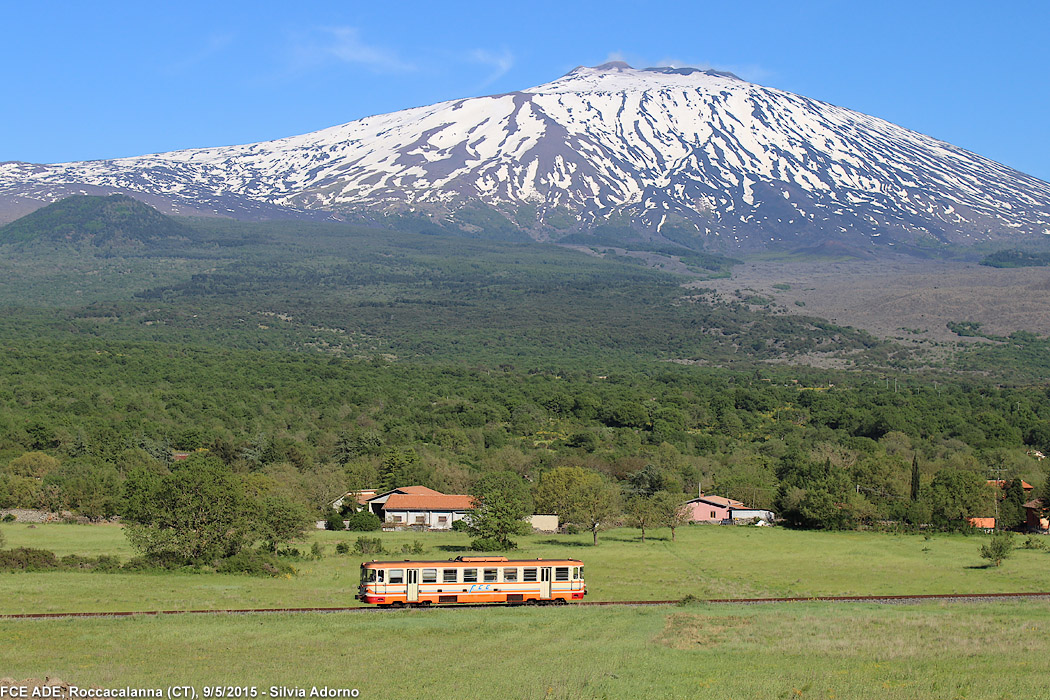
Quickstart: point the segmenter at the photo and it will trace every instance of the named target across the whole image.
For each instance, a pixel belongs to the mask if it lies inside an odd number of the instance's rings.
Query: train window
[[[498,569],[494,568],[487,568],[483,570],[483,578],[484,582],[489,583],[497,582],[498,574]]]
[[[478,579],[477,578],[477,569],[473,568],[463,569],[463,583],[476,583]]]
[[[580,567],[579,568],[579,577],[580,579],[584,579],[584,567],[582,566]]]
[[[443,572],[442,579],[444,583],[457,583],[457,569],[444,569]]]
[[[364,583],[371,582],[375,582],[376,578],[376,571],[373,569],[361,569],[361,582]]]
[[[579,573],[579,567],[573,567],[573,571],[572,576],[573,580],[575,580],[580,578]]]
[[[523,581],[530,582],[534,582],[538,580],[537,575],[537,568],[525,568],[523,571]]]
[[[569,567],[555,567],[555,581],[569,581]]]
[[[393,569],[389,571],[389,584],[400,584],[404,582],[404,569]]]
[[[421,576],[421,583],[437,583],[437,569],[422,569]]]
[[[504,580],[506,582],[518,582],[518,568],[506,568],[503,570]]]

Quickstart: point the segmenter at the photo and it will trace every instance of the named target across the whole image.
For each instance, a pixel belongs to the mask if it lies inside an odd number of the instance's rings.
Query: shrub
[[[352,531],[375,531],[380,530],[382,524],[380,518],[371,512],[365,511],[361,511],[352,514],[348,517],[347,522],[346,529]]]
[[[318,542],[314,542],[311,547],[311,557],[318,560],[322,559],[324,556],[323,550],[321,544]]]
[[[382,554],[385,552],[381,538],[362,536],[357,538],[354,547],[355,554]]]
[[[16,516],[12,513],[8,513],[3,516],[2,521],[10,523],[10,522],[14,522],[17,520]]]
[[[980,556],[993,562],[997,568],[1004,559],[1009,557],[1014,547],[1013,536],[1011,533],[1001,532],[993,535],[990,541],[981,547],[980,552]]]
[[[346,526],[339,512],[333,509],[328,514],[325,520],[325,529],[327,530],[338,531],[345,530]]]
[[[129,572],[142,572],[153,571],[157,569],[157,565],[148,558],[144,556],[140,556],[132,558],[127,561],[120,567],[122,571]]]
[[[485,537],[472,540],[471,544],[471,548],[476,551],[484,552],[505,551],[506,547],[496,538]]]
[[[1040,539],[1034,536],[1030,536],[1022,543],[1021,547],[1028,550],[1046,550],[1046,543]]]
[[[275,554],[278,556],[293,558],[298,558],[302,556],[301,551],[297,548],[292,547],[288,547],[277,551]]]
[[[294,568],[287,564],[279,561],[276,557],[271,554],[252,550],[243,550],[232,556],[218,560],[215,564],[216,571],[220,573],[235,573],[260,576],[277,576],[296,573]]]
[[[418,540],[414,540],[411,544],[406,543],[402,545],[401,552],[405,554],[422,554],[426,551],[422,542]]]
[[[56,555],[52,551],[20,547],[14,549],[0,551],[0,570],[42,571],[60,568],[61,564]]]
[[[350,549],[349,543],[344,541],[345,542],[339,542],[336,546],[336,553],[341,555],[345,555],[349,553]]]
[[[61,558],[60,565],[62,569],[74,569],[89,570],[105,572],[113,572],[121,570],[120,561],[115,557],[108,555],[100,555],[96,557],[87,557],[75,554],[71,554]]]
[[[469,526],[467,522],[461,519],[462,520],[455,520],[451,527],[452,531],[457,532],[465,532],[469,530]]]

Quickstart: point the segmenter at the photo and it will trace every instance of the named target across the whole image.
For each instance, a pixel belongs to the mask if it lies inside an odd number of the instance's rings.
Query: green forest
[[[0,507],[40,508],[101,518],[135,511],[134,486],[145,472],[162,479],[179,470],[174,451],[203,452],[258,494],[274,494],[323,518],[330,502],[350,489],[420,484],[449,493],[469,493],[487,473],[512,471],[535,492],[547,472],[565,466],[595,474],[624,499],[705,491],[777,511],[791,526],[811,528],[965,527],[967,517],[994,514],[1012,528],[1024,522],[1023,501],[1042,494],[1047,480],[1038,451],[1050,454],[1050,355],[1047,338],[1023,333],[969,345],[935,357],[820,319],[779,313],[741,302],[714,303],[683,285],[730,266],[672,246],[646,252],[688,266],[690,273],[671,273],[595,246],[589,252],[535,243],[333,223],[185,220],[193,235],[73,238],[0,235]],[[1010,483],[1002,493],[986,484],[993,477]],[[1037,490],[1029,496],[1019,487],[1022,479]]]

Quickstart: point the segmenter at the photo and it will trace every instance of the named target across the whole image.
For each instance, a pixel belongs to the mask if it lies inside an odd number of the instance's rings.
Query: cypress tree
[[[918,500],[920,487],[920,483],[919,468],[917,459],[917,455],[914,454],[911,475],[911,490],[910,497],[913,502]]]

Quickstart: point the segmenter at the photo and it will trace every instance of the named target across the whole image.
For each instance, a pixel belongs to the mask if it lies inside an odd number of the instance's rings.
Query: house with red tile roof
[[[383,505],[383,529],[395,529],[403,527],[412,527],[433,530],[450,530],[454,522],[466,518],[474,507],[474,497],[467,495],[448,495],[435,492],[430,494],[391,494]]]

